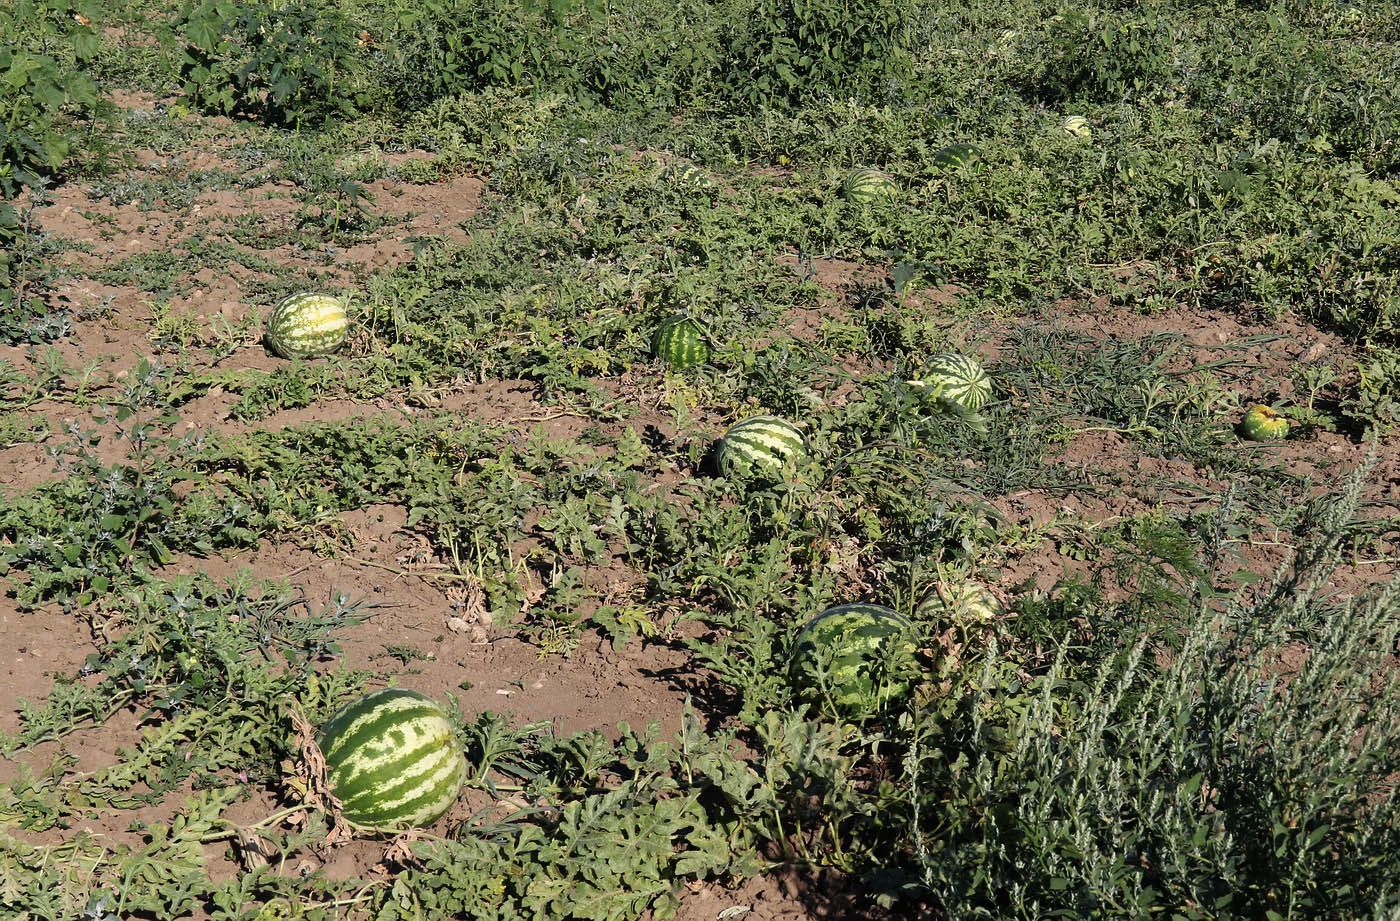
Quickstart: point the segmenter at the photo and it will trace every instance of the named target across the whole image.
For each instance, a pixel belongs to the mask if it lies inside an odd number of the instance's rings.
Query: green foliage
[[[917,6],[888,0],[759,0],[728,40],[727,52],[732,62],[726,87],[730,104],[746,110],[767,106],[790,108],[829,98],[866,100],[878,104],[901,99],[913,91],[912,37],[916,32]]]
[[[100,38],[91,21],[101,15],[101,5],[93,0],[19,0],[0,9],[0,319],[0,339],[8,343],[50,341],[66,332],[66,322],[61,313],[48,317],[44,297],[47,284],[44,241],[32,224],[32,205],[42,200],[43,189],[69,156],[75,132],[75,118],[91,114],[98,105],[97,87],[80,66],[94,55]],[[34,197],[28,208],[21,201],[27,196]]]
[[[69,154],[72,138],[65,130],[65,114],[91,109],[98,104],[95,84],[76,66],[94,55],[100,37],[91,23],[102,15],[100,5],[94,0],[17,0],[0,11],[0,71],[5,72],[0,84],[0,111],[4,116],[0,136],[0,199],[14,199],[23,188],[37,188],[39,179],[57,169]]]
[[[177,492],[193,480],[186,458],[202,439],[193,433],[176,437],[171,431],[177,419],[169,410],[172,369],[143,360],[129,375],[120,392],[120,401],[96,420],[114,427],[117,440],[127,443],[125,457],[110,463],[97,452],[98,434],[73,424],[67,429],[72,441],[55,459],[67,458],[68,476],[6,505],[0,524],[6,543],[0,551],[0,574],[25,577],[13,584],[24,607],[52,600],[87,605],[122,582],[170,561],[175,550],[188,547],[204,551],[250,540],[246,506],[235,504],[226,508],[209,495],[182,502]],[[88,510],[82,516],[71,514],[78,506]]]
[[[542,92],[563,94],[625,110],[650,109],[672,110],[699,99],[721,62],[715,41],[714,6],[693,2],[674,4],[606,4],[592,0],[525,0],[430,0],[426,3],[394,4],[393,33],[378,57],[398,107],[411,113],[438,99],[495,86],[529,85]]]
[[[1049,103],[1096,103],[1117,101],[1127,97],[1150,98],[1161,94],[1177,75],[1172,64],[1180,56],[1168,17],[1149,8],[1146,12],[1088,12],[1072,9],[1051,18],[1045,36],[1044,61],[1036,83],[1037,94]]]
[[[355,77],[360,63],[355,25],[339,8],[311,0],[275,4],[268,0],[240,3],[223,0],[201,0],[189,3],[182,11],[178,27],[185,44],[180,72],[185,94],[200,108],[225,114],[253,114],[274,125],[323,125],[332,115],[354,115],[360,95]]]
[[[990,718],[1009,689],[988,683],[1000,670],[994,656],[987,660],[971,727],[975,747],[962,762],[932,741],[948,732],[929,721],[918,722],[907,766],[921,881],[950,914],[1051,915],[1148,919],[1166,911],[1188,919],[1348,915],[1363,916],[1391,893],[1392,855],[1400,832],[1393,798],[1384,792],[1397,763],[1391,740],[1400,710],[1400,690],[1384,662],[1400,628],[1394,614],[1395,583],[1366,604],[1329,605],[1316,594],[1330,576],[1338,525],[1353,512],[1360,477],[1321,517],[1319,542],[1297,557],[1294,570],[1255,603],[1204,604],[1167,663],[1153,662],[1147,636],[1075,679],[1065,653],[1029,688],[1007,746],[992,744]],[[1309,653],[1296,663],[1281,656],[1287,634],[1311,610],[1321,615],[1308,635]]]

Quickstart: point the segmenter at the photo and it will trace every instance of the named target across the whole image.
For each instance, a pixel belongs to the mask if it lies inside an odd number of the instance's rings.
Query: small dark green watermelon
[[[944,169],[955,169],[966,165],[981,156],[981,150],[974,145],[965,143],[954,143],[944,147],[935,153],[932,160],[934,166]]]
[[[653,355],[677,369],[687,369],[703,363],[710,357],[711,351],[703,326],[694,318],[678,313],[667,318],[659,324],[652,337],[651,346]]]

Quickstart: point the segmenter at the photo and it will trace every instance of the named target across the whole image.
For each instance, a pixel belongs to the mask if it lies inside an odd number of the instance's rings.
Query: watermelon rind
[[[872,168],[858,168],[848,173],[841,186],[841,191],[844,198],[852,203],[867,203],[882,199],[891,199],[899,196],[901,189],[894,179],[887,174]]]
[[[697,320],[687,315],[678,313],[667,318],[659,324],[652,337],[651,346],[653,355],[675,368],[682,370],[702,364],[710,357],[711,351],[703,325]]]
[[[466,776],[467,764],[454,727],[446,713],[432,698],[410,689],[390,688],[367,693],[333,715],[318,733],[317,742],[326,763],[326,779],[333,795],[341,801],[341,815],[353,824],[367,828],[397,830],[426,825],[443,815],[456,800]]]
[[[735,479],[758,481],[775,481],[792,474],[809,455],[809,447],[804,435],[791,423],[776,416],[762,415],[745,419],[732,426],[719,441],[717,452],[718,467],[724,475]]]
[[[873,716],[907,693],[916,670],[914,634],[909,620],[888,607],[865,603],[850,603],[831,607],[811,619],[795,636],[789,661],[789,676],[799,696],[816,701],[846,718],[859,719]]]
[[[992,393],[992,382],[980,363],[973,357],[952,353],[939,353],[929,359],[919,380],[909,381],[910,386],[926,391],[938,400],[956,405],[969,412],[977,412],[990,400]]]
[[[338,349],[347,339],[350,327],[344,299],[326,294],[302,293],[292,295],[282,300],[273,310],[266,324],[265,341],[274,354],[289,359],[326,355]]]
[[[962,629],[989,625],[1006,613],[1006,609],[1000,598],[987,586],[977,581],[967,580],[963,581],[938,581],[932,585],[917,606],[916,614],[940,625],[949,624]]]

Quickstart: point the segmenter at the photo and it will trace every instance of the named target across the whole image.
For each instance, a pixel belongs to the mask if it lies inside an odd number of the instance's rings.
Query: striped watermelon
[[[710,348],[702,325],[696,320],[683,314],[675,314],[662,321],[654,332],[651,344],[653,354],[675,368],[685,369],[704,363],[710,357]]]
[[[1080,116],[1066,116],[1061,123],[1061,129],[1064,133],[1073,137],[1082,138],[1088,138],[1092,136],[1092,131],[1091,127],[1086,119]]]
[[[287,297],[274,308],[267,322],[265,338],[270,349],[281,358],[309,357],[329,354],[341,346],[349,335],[349,323],[344,300],[330,295],[303,293]]]
[[[989,624],[1004,613],[1006,609],[999,597],[986,586],[976,581],[950,582],[934,582],[917,607],[917,613],[922,617],[941,623],[948,623],[961,628]]]
[[[780,479],[786,474],[791,474],[799,464],[807,458],[809,450],[805,437],[793,424],[775,416],[754,416],[737,423],[730,428],[719,442],[717,459],[720,469],[726,476],[737,479],[766,481]]]
[[[973,145],[965,143],[955,143],[946,146],[934,154],[932,162],[934,166],[944,169],[959,168],[971,162],[979,156],[981,152],[979,148]]]
[[[676,187],[702,190],[712,188],[713,182],[707,173],[696,165],[682,161],[673,161],[662,171],[661,180]]]
[[[979,362],[972,357],[951,353],[941,353],[930,357],[921,380],[909,381],[910,385],[922,389],[935,391],[939,400],[954,404],[969,412],[976,412],[987,403],[992,394],[991,381]]]
[[[316,740],[326,761],[327,779],[332,792],[342,803],[342,815],[354,824],[375,828],[396,829],[425,825],[440,817],[456,801],[468,767],[454,728],[445,711],[429,697],[409,689],[391,688],[368,693],[337,712],[322,728]]]
[[[831,710],[856,719],[874,714],[908,691],[915,667],[915,646],[910,622],[890,608],[872,604],[854,603],[831,607],[808,622],[795,637],[789,662],[789,675],[801,696],[825,702]]]
[[[881,171],[869,168],[859,168],[850,172],[844,179],[841,189],[842,195],[849,201],[857,203],[865,203],[884,198],[896,198],[900,193],[900,188],[893,178]]]

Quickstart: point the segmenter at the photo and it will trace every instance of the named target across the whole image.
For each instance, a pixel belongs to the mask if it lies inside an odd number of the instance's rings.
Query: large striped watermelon
[[[274,308],[267,322],[265,338],[270,350],[284,358],[308,357],[329,354],[341,346],[349,334],[349,323],[344,300],[330,295],[303,293],[287,297]]]
[[[703,326],[695,319],[683,314],[675,314],[662,321],[653,334],[651,345],[653,354],[677,369],[686,369],[703,363],[710,357],[710,349]]]
[[[791,472],[808,457],[809,449],[805,437],[793,424],[776,416],[752,416],[733,425],[719,442],[717,459],[721,472],[732,478],[750,480],[776,480]]]
[[[978,582],[969,580],[960,582],[935,582],[918,605],[917,613],[941,624],[948,623],[961,628],[990,624],[1006,610],[1000,598],[988,587]]]
[[[870,168],[857,168],[846,175],[841,187],[842,195],[849,201],[857,203],[867,203],[883,198],[895,198],[901,193],[900,188],[893,178],[878,170]]]
[[[910,622],[890,608],[872,604],[854,603],[831,607],[808,622],[795,637],[789,662],[789,674],[797,690],[804,697],[818,700],[842,715],[858,719],[874,714],[908,691],[915,668],[915,646]]]
[[[939,400],[955,404],[968,411],[974,413],[987,403],[992,394],[991,380],[976,358],[952,353],[940,353],[930,358],[920,379],[908,382],[914,387],[935,392]]]
[[[357,825],[388,829],[400,829],[428,824],[444,814],[457,798],[468,767],[454,728],[443,709],[430,698],[411,689],[391,688],[370,692],[341,709],[322,728],[316,740],[326,762],[328,783],[333,794],[342,802],[342,816]]]

